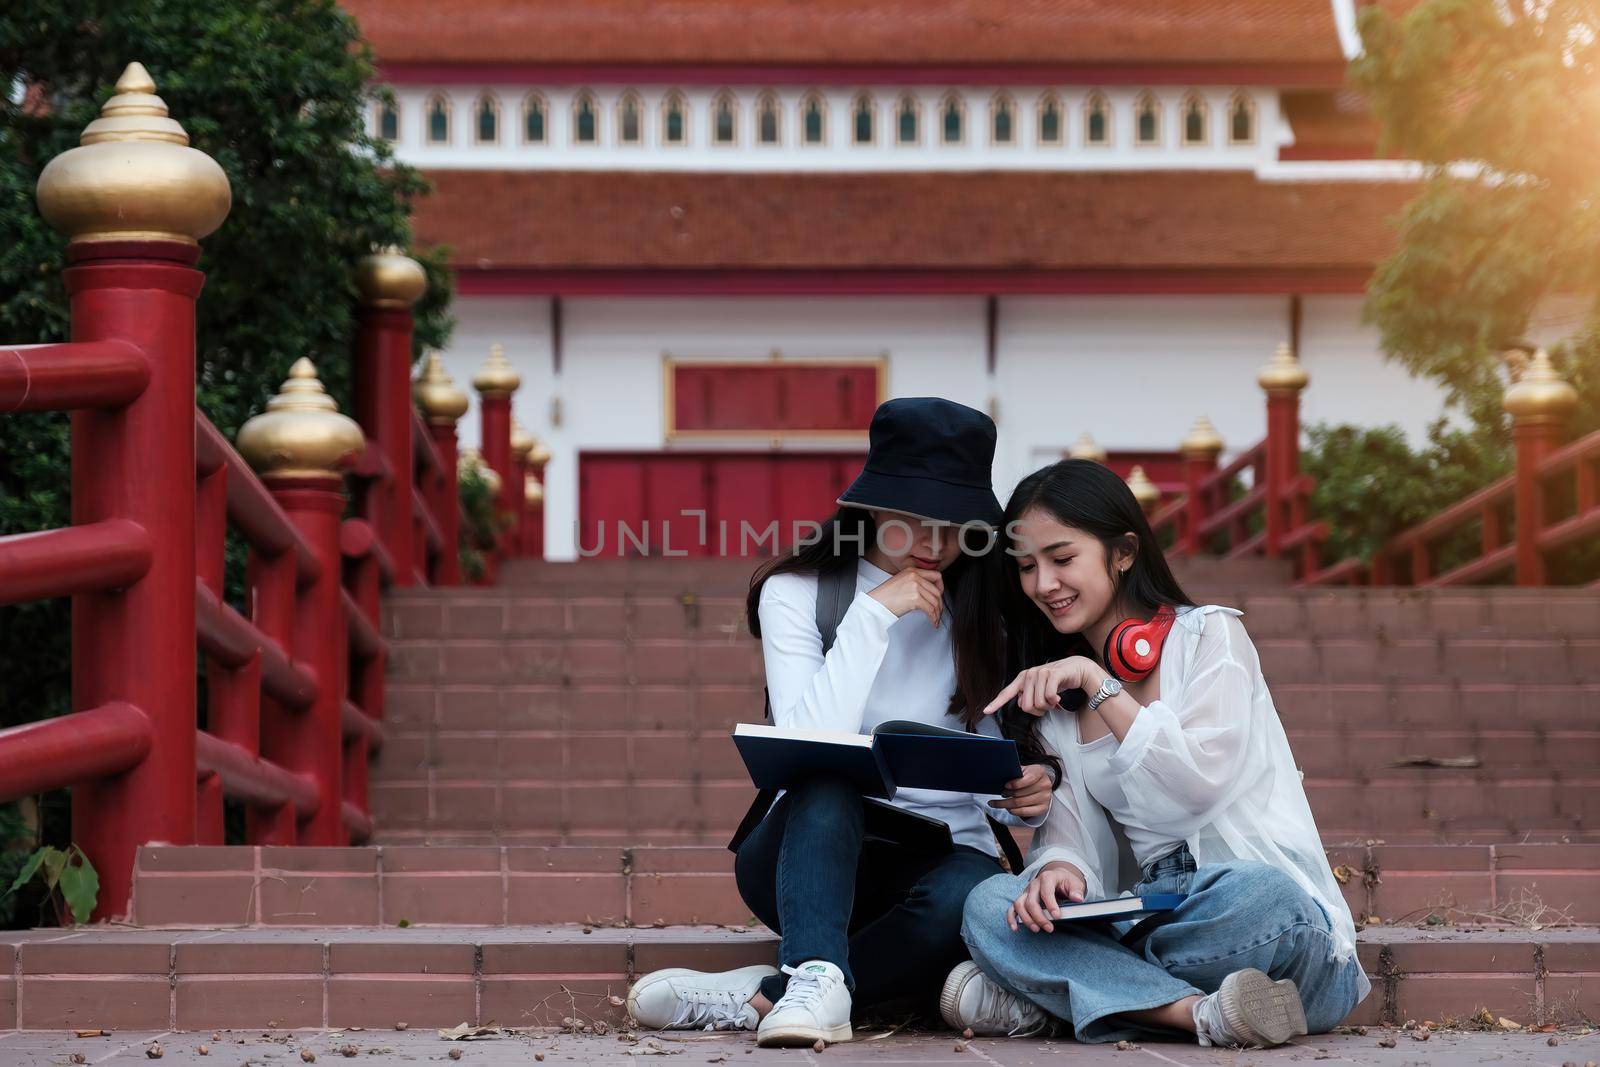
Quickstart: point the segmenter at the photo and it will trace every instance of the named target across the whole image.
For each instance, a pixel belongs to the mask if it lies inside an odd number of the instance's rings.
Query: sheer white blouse
[[[1130,805],[1150,830],[1186,844],[1200,865],[1243,859],[1263,861],[1287,873],[1317,901],[1330,920],[1337,960],[1355,954],[1355,923],[1330,870],[1288,741],[1259,666],[1257,653],[1234,609],[1212,605],[1181,610],[1163,649],[1159,670],[1161,698],[1143,707],[1109,761]],[[1073,714],[1056,710],[1041,720],[1042,739],[1061,757],[1065,770],[1046,823],[1035,833],[1025,878],[1057,859],[1071,862],[1083,872],[1089,899],[1115,895],[1131,887],[1141,875],[1137,865],[1120,857],[1122,832],[1088,792]]]

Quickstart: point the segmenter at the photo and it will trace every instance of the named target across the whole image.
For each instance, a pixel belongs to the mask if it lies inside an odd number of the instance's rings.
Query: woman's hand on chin
[[[1021,711],[1040,716],[1061,705],[1060,693],[1065,690],[1079,689],[1089,692],[1096,691],[1106,676],[1105,670],[1088,657],[1073,656],[1024,670],[983,709],[985,715],[993,714],[1015,697]]]

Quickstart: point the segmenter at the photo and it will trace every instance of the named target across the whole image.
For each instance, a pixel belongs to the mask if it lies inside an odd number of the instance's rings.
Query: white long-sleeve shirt
[[[1338,959],[1354,954],[1354,921],[1330,870],[1290,747],[1260,668],[1257,653],[1234,609],[1208,606],[1181,610],[1163,648],[1159,667],[1160,698],[1142,707],[1106,764],[1121,786],[1121,798],[1094,795],[1095,774],[1086,773],[1074,714],[1052,710],[1041,722],[1041,738],[1063,760],[1064,772],[1045,825],[1035,835],[1025,875],[1030,878],[1051,861],[1069,861],[1084,874],[1089,900],[1118,894],[1137,881],[1140,871],[1120,862],[1118,843],[1103,803],[1135,813],[1143,838],[1185,843],[1200,865],[1236,859],[1260,860],[1288,873],[1316,900],[1330,920]]]
[[[773,725],[777,727],[867,733],[885,721],[908,720],[955,728],[961,724],[946,714],[955,685],[954,655],[950,641],[951,618],[947,609],[937,629],[920,610],[898,618],[868,593],[892,576],[863,559],[858,562],[856,594],[838,628],[834,642],[824,658],[815,617],[819,581],[815,575],[790,573],[773,576],[763,586],[758,612]],[[901,788],[892,803],[949,824],[954,842],[997,856],[997,845],[983,815],[991,814],[1008,825],[1040,826],[1046,815],[1024,820],[1003,809],[988,808],[992,796]],[[979,732],[999,737],[998,724],[986,717]]]

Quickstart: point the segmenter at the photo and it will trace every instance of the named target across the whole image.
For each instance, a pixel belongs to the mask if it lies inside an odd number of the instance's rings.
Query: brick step
[[[505,587],[491,589],[404,591],[386,597],[384,623],[387,635],[398,638],[588,637],[611,638],[687,637],[695,635],[746,634],[743,587],[728,595],[659,595],[647,590],[621,590],[605,594],[592,588],[560,595],[553,591]],[[1449,590],[1419,594],[1413,590],[1355,590],[1255,593],[1219,600],[1244,610],[1251,633],[1258,638],[1305,635],[1385,633],[1394,638],[1450,634],[1500,636],[1551,634],[1575,637],[1600,635],[1600,596],[1585,589],[1548,589],[1535,594],[1513,589]]]
[[[769,932],[679,928],[652,930],[534,926],[413,929],[174,931],[113,929],[10,931],[0,935],[0,1029],[48,1030],[98,1028],[158,1030],[255,1029],[449,1027],[462,1022],[511,1026],[559,1025],[564,1018],[622,1023],[625,989],[636,976],[666,965],[718,969],[774,960],[776,945]],[[1494,931],[1381,929],[1363,931],[1357,949],[1375,989],[1349,1019],[1350,1024],[1467,1018],[1484,1008],[1522,1023],[1573,1022],[1599,997],[1600,931],[1591,928]]]
[[[562,834],[611,833],[648,843],[665,843],[686,835],[716,839],[732,831],[755,793],[746,779],[685,781],[605,781],[559,778],[496,781],[431,777],[426,779],[374,782],[371,803],[380,831],[536,831]],[[1600,826],[1600,776],[1558,779],[1536,772],[1525,778],[1483,778],[1469,772],[1430,768],[1387,771],[1360,779],[1307,777],[1305,787],[1320,828],[1376,836],[1399,831],[1573,831]]]
[[[205,928],[434,925],[488,926],[586,922],[596,925],[744,925],[752,919],[732,880],[733,855],[721,847],[488,846],[472,847],[387,845],[359,848],[144,847],[136,869],[133,922],[145,928]],[[1499,844],[1329,846],[1327,854],[1354,915],[1379,917],[1384,924],[1426,925],[1430,915],[1447,922],[1559,925],[1600,922],[1600,844]]]
[[[489,732],[614,730],[636,733],[676,730],[705,735],[729,733],[736,723],[763,721],[763,689],[755,682],[630,685],[613,679],[562,684],[540,683],[493,684],[395,681],[386,692],[385,725],[391,736],[422,731]],[[1390,730],[1407,729],[1485,732],[1510,730],[1587,732],[1600,728],[1600,676],[1579,683],[1393,681],[1368,678],[1358,682],[1274,682],[1271,688],[1280,717],[1290,729]]]
[[[390,642],[389,676],[401,681],[440,680],[502,684],[601,681],[669,683],[758,683],[764,678],[759,645],[747,638],[719,634],[685,639],[491,638],[439,638],[397,639]],[[1323,682],[1330,683],[1389,678],[1420,681],[1575,683],[1593,679],[1600,664],[1600,638],[1560,636],[1493,638],[1447,635],[1423,639],[1353,635],[1333,637],[1268,637],[1255,640],[1264,673],[1271,684]]]
[[[385,744],[370,766],[373,781],[461,778],[496,781],[555,778],[588,781],[739,779],[746,770],[729,732],[698,733],[668,729],[647,732],[610,730],[494,731],[396,728],[386,735]],[[1416,776],[1527,777],[1527,769],[1560,777],[1593,777],[1600,762],[1600,728],[1583,731],[1547,731],[1520,729],[1442,729],[1431,727],[1392,729],[1338,722],[1330,728],[1289,728],[1289,741],[1302,768],[1321,777]],[[1469,770],[1414,765],[1417,758],[1458,759],[1477,759],[1479,767]]]

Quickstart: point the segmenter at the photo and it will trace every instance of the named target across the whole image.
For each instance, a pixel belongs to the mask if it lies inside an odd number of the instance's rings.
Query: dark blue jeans
[[[1001,871],[997,858],[961,845],[948,852],[928,853],[863,837],[863,800],[850,785],[834,779],[819,779],[785,793],[738,850],[735,865],[737,885],[746,904],[761,921],[781,935],[779,962],[790,967],[815,958],[836,964],[843,971],[857,1009],[891,1001],[935,999],[948,970],[968,957],[960,932],[964,904],[970,889]],[[783,993],[788,975],[780,974],[763,981],[762,993],[774,1003]]]

